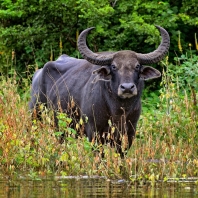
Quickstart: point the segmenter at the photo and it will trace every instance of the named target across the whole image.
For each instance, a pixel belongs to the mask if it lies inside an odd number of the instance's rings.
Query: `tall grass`
[[[18,84],[14,77],[10,78],[1,77],[0,87],[0,173],[9,176],[25,173],[32,177],[49,175],[47,174],[64,175],[102,175],[111,178],[124,178],[133,181],[149,181],[152,183],[158,180],[166,181],[170,178],[185,178],[198,176],[198,149],[197,145],[198,139],[198,109],[194,102],[194,95],[191,91],[182,89],[180,85],[171,77],[166,65],[163,76],[159,98],[154,94],[146,97],[143,101],[143,112],[138,124],[137,134],[132,146],[125,158],[121,159],[114,149],[107,145],[103,145],[104,155],[104,159],[92,149],[94,145],[99,150],[103,146],[88,142],[87,137],[81,137],[75,138],[75,133],[76,129],[70,129],[69,124],[70,120],[67,115],[60,114],[62,121],[59,129],[67,131],[66,141],[62,144],[59,143],[58,139],[59,134],[53,126],[53,120],[51,114],[46,110],[43,111],[43,118],[42,122],[32,118],[28,109],[28,104],[27,99],[23,98],[18,92]],[[151,104],[147,104],[147,100],[157,105],[151,108]],[[78,127],[84,124],[79,122]],[[27,86],[26,90],[30,89]]]

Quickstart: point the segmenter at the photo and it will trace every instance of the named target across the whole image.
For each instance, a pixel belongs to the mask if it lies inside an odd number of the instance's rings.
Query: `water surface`
[[[85,177],[57,177],[52,179],[32,180],[28,180],[23,178],[15,180],[1,179],[0,182],[0,198],[60,198],[89,197],[114,198],[143,197],[177,198],[198,198],[198,187],[195,183],[191,181],[159,183],[153,187],[147,184],[132,185],[131,183],[124,180],[109,180],[105,178],[101,177]]]

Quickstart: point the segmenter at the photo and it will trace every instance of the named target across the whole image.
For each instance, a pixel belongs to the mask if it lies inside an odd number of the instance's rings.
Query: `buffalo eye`
[[[139,70],[140,68],[140,64],[137,64],[135,67],[136,70]]]
[[[117,70],[116,66],[115,65],[111,65],[111,69],[113,70]]]
[[[140,72],[141,68],[141,66],[142,65],[138,64],[135,66],[135,70],[138,72]]]

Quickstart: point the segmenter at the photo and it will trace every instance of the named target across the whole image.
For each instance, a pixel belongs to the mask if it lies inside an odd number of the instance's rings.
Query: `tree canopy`
[[[80,57],[76,47],[76,43],[79,32],[89,27],[97,27],[88,37],[90,48],[94,51],[103,51],[128,49],[143,53],[151,51],[159,44],[160,38],[159,33],[154,25],[159,25],[165,28],[169,33],[171,37],[171,44],[170,51],[175,57],[175,53],[179,53],[178,42],[179,37],[183,49],[188,49],[191,42],[192,49],[196,49],[195,42],[195,35],[198,31],[197,0],[183,0],[179,1],[167,0],[162,1],[156,0],[102,0],[98,1],[88,0],[61,0],[57,1],[53,0],[0,0],[0,64],[1,62],[0,72],[5,72],[9,66],[8,59],[12,60],[15,63],[17,71],[25,71],[29,65],[33,65],[37,67],[42,67],[47,61],[56,59],[60,54],[65,53],[74,57]]]

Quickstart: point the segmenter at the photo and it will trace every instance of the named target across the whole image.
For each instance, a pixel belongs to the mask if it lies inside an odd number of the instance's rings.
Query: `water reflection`
[[[195,184],[186,182],[187,183],[176,183],[158,184],[157,187],[153,188],[151,186],[145,185],[139,186],[137,187],[124,180],[108,180],[104,178],[99,178],[95,177],[91,178],[85,177],[73,177],[63,178],[59,177],[54,179],[36,180],[29,180],[23,179],[11,181],[7,180],[0,180],[0,198],[75,198],[92,197],[111,198],[146,197],[175,198],[193,198],[198,197],[198,188]]]

